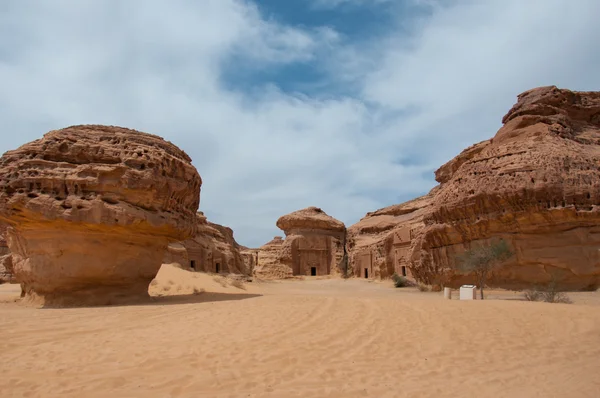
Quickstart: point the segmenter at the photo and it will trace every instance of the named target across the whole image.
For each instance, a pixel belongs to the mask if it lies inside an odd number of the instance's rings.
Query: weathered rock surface
[[[170,244],[163,263],[174,263],[184,269],[201,272],[228,273],[251,275],[252,269],[246,268],[252,265],[242,256],[242,247],[235,240],[231,229],[208,221],[202,212],[196,213],[197,231],[193,238],[177,243]]]
[[[259,249],[257,248],[253,249],[242,246],[240,246],[240,252],[244,266],[244,268],[246,271],[246,275],[253,275],[255,267],[258,265],[258,257]]]
[[[0,256],[0,284],[7,283],[17,283],[14,277],[12,259],[12,255],[8,254]]]
[[[345,240],[346,229],[343,223],[326,214],[323,210],[316,207],[311,207],[288,214],[279,218],[276,225],[286,233],[285,241],[278,237],[261,248],[258,259],[259,266],[255,272],[258,277],[265,277],[280,278],[301,275],[318,276],[339,274],[346,271]]]
[[[405,203],[384,208],[368,214],[362,220],[348,228],[347,237],[347,245],[349,264],[349,268],[355,276],[363,278],[387,278],[396,273],[400,275],[412,276],[410,265],[411,242],[416,234],[424,225],[423,217],[429,211],[437,189],[433,189],[429,194]]]
[[[5,236],[7,232],[7,225],[0,223],[0,284],[5,283],[15,283],[12,266],[12,257],[8,248]]]
[[[284,241],[281,236],[273,237],[275,238],[258,249],[258,256],[257,265],[255,266],[253,274],[260,279],[284,279],[293,277],[292,269],[288,266],[281,263],[279,259]]]
[[[8,245],[12,254],[15,277],[21,283],[27,298],[52,305],[104,304],[131,297],[147,295],[148,285],[158,271],[169,241],[184,240],[196,232],[195,213],[198,207],[201,179],[187,155],[174,145],[157,136],[119,127],[85,125],[48,132],[44,137],[4,154],[0,160],[0,218],[11,226],[8,231]]]
[[[350,257],[354,266],[361,250],[369,245],[382,251],[378,274],[385,276],[397,269],[399,261],[390,249],[391,235],[401,231],[411,231],[402,257],[416,279],[429,283],[456,286],[473,279],[456,271],[456,256],[473,245],[486,244],[498,237],[508,241],[515,254],[495,275],[492,285],[510,288],[519,288],[548,282],[553,278],[564,288],[580,289],[595,288],[600,282],[600,92],[574,92],[553,87],[536,88],[519,95],[518,101],[503,119],[504,125],[492,139],[471,147],[436,171],[436,178],[440,185],[418,201],[424,206],[413,206],[411,202],[372,213],[351,228],[349,242],[356,242]],[[389,214],[412,208],[416,210],[400,215]],[[379,231],[368,228],[373,225],[380,225]]]
[[[283,230],[286,236],[279,255],[279,262],[291,268],[293,275],[311,275],[315,276],[332,275],[338,275],[344,271],[346,259],[345,252],[345,241],[346,229],[343,223],[328,215],[318,207],[310,207],[305,209],[299,210],[279,218],[276,225]]]

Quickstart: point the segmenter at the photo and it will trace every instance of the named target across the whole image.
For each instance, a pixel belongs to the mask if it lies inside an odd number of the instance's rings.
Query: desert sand
[[[270,282],[255,281],[234,287],[231,281],[215,275],[188,272],[164,265],[150,287],[151,301],[129,305],[87,308],[43,309],[18,304],[19,285],[0,285],[0,396],[7,397],[506,397],[598,397],[600,393],[600,292],[571,293],[572,305],[523,302],[515,292],[490,292],[490,300],[469,302],[443,299],[441,293],[422,293],[414,289],[393,289],[390,282],[371,282],[359,279],[313,279]]]

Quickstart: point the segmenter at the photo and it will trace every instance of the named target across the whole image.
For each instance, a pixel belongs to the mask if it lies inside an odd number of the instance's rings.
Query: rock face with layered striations
[[[367,214],[362,220],[348,228],[347,237],[347,247],[349,263],[349,268],[354,276],[364,278],[388,278],[395,274],[411,277],[410,257],[411,245],[417,232],[424,226],[423,217],[431,207],[436,188],[429,194],[402,204],[390,206]]]
[[[345,272],[345,238],[346,230],[344,224],[328,215],[318,207],[310,207],[289,214],[279,218],[276,225],[285,232],[286,237],[279,252],[278,261],[292,269],[292,275],[321,276]]]
[[[51,305],[106,304],[133,297],[146,296],[148,285],[158,271],[169,242],[185,240],[196,232],[195,213],[198,207],[201,180],[189,157],[177,147],[159,137],[120,127],[84,125],[49,132],[44,137],[4,154],[0,160],[0,218],[9,225],[7,243],[12,253],[14,274],[21,284],[27,298]]]
[[[0,223],[0,284],[5,283],[11,283],[15,282],[12,269],[12,257],[5,238],[7,231],[7,225]]]
[[[489,244],[493,239],[505,239],[515,254],[497,272],[490,284],[510,288],[517,288],[547,283],[553,279],[563,288],[578,289],[596,288],[600,282],[600,92],[574,92],[550,86],[530,90],[518,96],[518,101],[503,119],[504,125],[492,139],[470,147],[435,173],[439,185],[420,201],[423,206],[412,206],[410,202],[370,214],[350,229],[357,247],[364,247],[359,243],[372,238],[372,246],[381,249],[386,260],[382,262],[382,275],[397,269],[398,260],[390,251],[391,235],[406,230],[410,239],[401,257],[416,279],[429,283],[454,286],[473,281],[472,277],[457,271],[456,256],[473,246]],[[378,234],[369,229],[369,225],[386,224]]]
[[[2,256],[6,255],[10,252],[7,244],[6,237],[8,225],[7,225],[0,223],[0,256]]]
[[[285,279],[293,277],[292,269],[288,266],[280,262],[280,255],[284,242],[283,237],[279,236],[275,236],[271,241],[258,248],[257,263],[252,274],[260,279]]]
[[[252,270],[242,254],[242,248],[235,240],[231,229],[208,221],[202,212],[196,213],[197,231],[193,238],[181,242],[170,244],[163,263],[174,263],[184,269],[200,272],[227,273],[250,275]]]

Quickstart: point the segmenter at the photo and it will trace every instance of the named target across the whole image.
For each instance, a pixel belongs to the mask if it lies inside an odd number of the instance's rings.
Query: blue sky
[[[274,225],[279,216],[314,204],[351,226],[368,212],[421,195],[434,186],[433,171],[473,143],[492,137],[519,93],[536,86],[551,85],[578,90],[600,90],[600,23],[600,2],[593,0],[224,0],[64,0],[25,2],[18,0],[0,2],[0,152],[12,149],[53,129],[84,123],[120,125],[163,136],[190,154],[203,179],[200,209],[214,222],[232,227],[239,243],[255,247],[282,233]]]

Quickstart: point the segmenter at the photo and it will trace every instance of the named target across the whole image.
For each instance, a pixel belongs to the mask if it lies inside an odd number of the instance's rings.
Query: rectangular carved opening
[[[315,276],[317,275],[317,271],[316,267],[311,267],[311,276]]]
[[[191,260],[190,263],[190,267],[195,270],[196,269],[195,266],[195,260]]]
[[[367,278],[369,277],[368,272],[368,268],[365,268],[364,271],[364,277]]]
[[[406,270],[406,266],[402,266],[401,268],[402,276],[407,276]]]
[[[220,273],[220,263],[216,263],[216,265],[215,269],[216,273]]]

